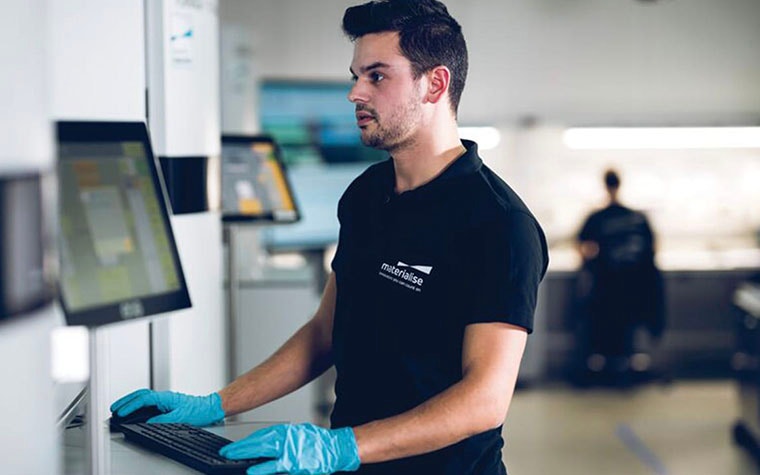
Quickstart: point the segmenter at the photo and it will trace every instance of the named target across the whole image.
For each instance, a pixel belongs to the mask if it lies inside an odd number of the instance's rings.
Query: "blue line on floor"
[[[631,450],[637,457],[657,475],[667,475],[667,470],[664,464],[651,449],[649,449],[646,445],[627,424],[620,423],[616,429],[616,434],[621,440],[627,448]]]

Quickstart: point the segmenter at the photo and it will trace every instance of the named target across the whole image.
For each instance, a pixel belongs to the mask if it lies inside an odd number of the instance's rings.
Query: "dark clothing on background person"
[[[648,221],[644,214],[616,203],[589,215],[578,236],[579,241],[592,241],[597,243],[599,247],[599,254],[587,263],[592,270],[607,271],[620,271],[631,270],[646,265],[652,265],[654,258],[654,238]]]
[[[579,278],[579,291],[584,317],[586,354],[596,354],[613,358],[630,356],[633,351],[633,335],[636,328],[643,325],[655,336],[659,336],[664,324],[662,281],[654,260],[654,237],[645,214],[615,203],[590,215],[584,224],[578,236],[579,241],[592,241],[598,245],[598,255],[585,262]]]
[[[462,379],[463,338],[466,325],[484,322],[507,322],[532,331],[538,285],[546,271],[548,260],[546,240],[538,222],[513,190],[480,161],[474,142],[463,141],[467,151],[434,179],[418,188],[396,195],[394,165],[391,159],[372,166],[351,184],[339,202],[340,239],[332,266],[336,276],[337,292],[333,332],[333,354],[337,372],[336,401],[331,418],[332,428],[358,425],[403,413],[439,394]],[[497,428],[428,454],[359,467],[359,474],[505,475],[503,462],[501,428]]]

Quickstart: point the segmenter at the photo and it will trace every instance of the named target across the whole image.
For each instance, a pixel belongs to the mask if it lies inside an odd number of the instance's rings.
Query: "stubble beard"
[[[364,145],[373,148],[386,151],[391,153],[410,144],[414,140],[410,132],[416,127],[419,122],[420,112],[420,105],[411,99],[403,108],[390,116],[381,123],[377,115],[374,115],[374,130],[364,129],[361,135],[361,139]]]

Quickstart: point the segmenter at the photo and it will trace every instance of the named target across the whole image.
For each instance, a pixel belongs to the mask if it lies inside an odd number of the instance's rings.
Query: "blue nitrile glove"
[[[184,423],[199,426],[206,426],[214,424],[224,419],[225,414],[222,408],[221,398],[218,393],[213,393],[207,396],[193,396],[175,392],[167,391],[158,392],[147,389],[140,389],[129,394],[114,402],[110,407],[111,411],[120,416],[128,415],[138,409],[147,406],[157,406],[164,414],[150,418],[147,423]]]
[[[275,459],[249,467],[247,475],[266,475],[280,473],[303,475],[330,474],[341,471],[356,471],[360,465],[357,443],[353,431],[350,427],[332,430],[319,427],[312,424],[286,424],[272,426],[255,432],[243,439],[223,447],[220,451],[220,455],[233,460],[253,458],[271,458]]]

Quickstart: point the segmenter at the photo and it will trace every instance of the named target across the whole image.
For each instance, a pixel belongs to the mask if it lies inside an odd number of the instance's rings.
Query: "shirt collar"
[[[434,181],[443,180],[459,176],[466,175],[476,172],[482,167],[482,161],[478,154],[478,147],[475,142],[468,140],[461,140],[462,143],[466,150],[464,154],[459,157],[446,168]]]
[[[471,174],[479,171],[483,163],[478,154],[478,147],[475,142],[468,140],[460,140],[467,151],[447,166],[439,175],[429,182],[417,188],[405,192],[398,196],[433,188],[442,183],[454,178]],[[386,184],[392,191],[395,186],[395,173],[392,158],[389,158],[389,173]]]

